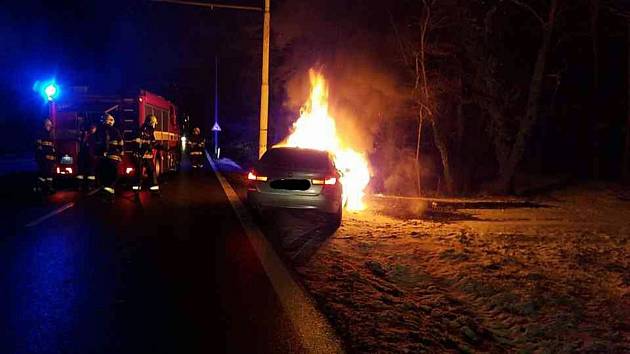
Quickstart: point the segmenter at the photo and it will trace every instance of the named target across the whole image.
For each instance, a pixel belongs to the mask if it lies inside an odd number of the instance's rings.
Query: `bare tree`
[[[599,87],[599,43],[597,35],[600,12],[604,9],[613,14],[626,20],[627,24],[626,35],[628,52],[627,59],[628,63],[627,80],[627,106],[624,149],[622,161],[622,179],[626,182],[630,182],[630,3],[625,0],[590,0],[591,10],[591,25],[592,45],[594,64],[594,88],[596,91]],[[597,178],[597,173],[593,175]],[[596,167],[596,162],[593,166]]]
[[[403,59],[409,70],[413,83],[412,94],[417,110],[417,130],[415,156],[416,165],[417,191],[421,194],[421,180],[422,140],[424,123],[429,123],[432,129],[433,141],[439,152],[442,165],[443,179],[447,194],[454,193],[455,186],[449,154],[449,139],[442,121],[445,117],[436,114],[437,98],[431,89],[429,62],[431,44],[429,40],[430,33],[438,27],[441,19],[434,16],[434,10],[438,3],[434,0],[420,0],[420,16],[412,26],[415,30],[408,36],[399,32],[396,23],[392,17],[392,25]],[[439,5],[447,11],[453,8],[453,3]]]
[[[431,16],[423,16],[420,26],[420,51],[416,50],[402,35],[399,31],[393,15],[389,11],[390,20],[395,37],[398,44],[400,54],[406,67],[411,69],[411,74],[414,82],[412,90],[413,100],[417,103],[423,101],[419,97],[422,91],[421,88],[421,73],[424,66],[422,58],[420,53],[424,51],[424,46],[426,38],[426,30],[428,27],[428,22]],[[420,104],[418,115],[416,144],[414,166],[416,177],[416,192],[418,196],[422,195],[422,187],[420,163],[421,159],[421,139],[425,113],[425,108]]]
[[[626,128],[625,141],[625,146],[624,148],[622,172],[624,181],[630,182],[630,55],[628,55],[628,71],[627,75],[628,79],[628,107]],[[627,45],[628,51],[630,54],[630,20],[627,25]]]
[[[628,87],[627,98],[627,116],[623,157],[622,162],[622,177],[625,182],[630,182],[630,4],[622,0],[608,0],[603,2],[608,11],[623,18],[627,21],[627,44],[628,52],[627,59],[628,63],[627,78]]]
[[[597,150],[598,145],[599,145],[596,126],[596,118],[599,107],[598,108],[599,100],[599,32],[600,0],[589,0],[590,14],[591,47],[593,59],[593,93],[591,103],[590,117],[589,119],[591,128],[590,131],[591,137],[590,139],[591,147],[594,151],[592,153],[592,174],[593,178],[598,179],[600,176],[600,168],[599,153]]]
[[[498,177],[496,185],[498,192],[509,192],[517,168],[526,150],[527,141],[540,114],[540,101],[543,89],[543,82],[547,61],[552,45],[552,38],[556,24],[560,4],[562,0],[550,0],[545,17],[541,16],[534,8],[527,3],[519,0],[510,0],[513,4],[520,7],[532,15],[539,24],[541,32],[541,43],[538,50],[529,86],[525,110],[524,114],[518,117],[518,125],[514,136],[511,135],[507,128],[506,119],[508,119],[505,108],[511,106],[520,93],[515,90],[504,91],[491,77],[483,79],[488,90],[493,99],[485,100],[491,103],[485,105],[493,127],[493,138],[499,166]],[[497,8],[496,6],[487,13],[485,24],[486,37],[491,33],[492,17],[496,14]],[[496,64],[496,59],[488,58],[486,64],[491,72]]]

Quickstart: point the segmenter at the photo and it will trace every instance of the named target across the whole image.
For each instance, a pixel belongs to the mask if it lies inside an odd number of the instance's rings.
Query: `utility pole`
[[[270,38],[270,0],[265,0],[263,34],[262,72],[261,91],[260,118],[259,145],[259,159],[267,151],[268,132],[268,118],[269,96],[269,60]]]
[[[264,10],[259,7],[209,3],[189,1],[171,0],[151,0],[154,2],[160,2],[209,8],[213,10],[216,8],[221,8],[251,11],[264,11],[263,30],[262,72],[261,91],[260,114],[259,137],[259,157],[261,157],[267,149],[269,94],[269,61],[270,39],[270,0],[265,0]]]

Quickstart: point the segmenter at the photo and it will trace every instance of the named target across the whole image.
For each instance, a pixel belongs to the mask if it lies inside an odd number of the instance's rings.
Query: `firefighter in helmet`
[[[38,177],[36,185],[34,189],[37,192],[52,193],[54,192],[53,183],[53,176],[56,160],[56,153],[54,143],[54,138],[53,123],[50,118],[45,118],[42,129],[37,135],[35,156],[38,167]]]
[[[153,192],[158,192],[159,188],[158,181],[155,169],[154,150],[156,145],[155,132],[155,128],[157,125],[157,117],[151,114],[147,116],[139,132],[139,136],[135,141],[137,145],[135,155],[137,163],[136,174],[136,181],[133,187],[133,189],[137,191],[141,190],[143,173],[143,167],[146,171],[150,185],[149,189]]]
[[[111,114],[105,113],[103,117],[103,122],[96,132],[96,150],[98,154],[97,177],[98,182],[102,185],[105,192],[112,196],[116,193],[114,189],[118,176],[118,166],[122,160],[123,150],[123,139],[119,130],[114,127],[115,119]]]
[[[190,148],[189,156],[191,161],[192,168],[194,169],[203,167],[203,156],[204,152],[205,144],[204,138],[200,135],[200,128],[196,127],[193,130],[192,134],[188,141]]]
[[[80,143],[80,148],[78,156],[78,173],[76,177],[79,183],[79,187],[85,190],[89,190],[94,184],[96,179],[95,175],[97,161],[96,146],[96,133],[97,127],[94,123],[87,125],[87,129],[82,131],[79,143]]]

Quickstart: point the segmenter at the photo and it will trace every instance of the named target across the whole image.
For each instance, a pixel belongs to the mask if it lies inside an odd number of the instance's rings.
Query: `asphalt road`
[[[0,353],[119,353],[302,352],[301,344],[271,284],[214,174],[209,170],[199,172],[183,171],[163,184],[160,197],[144,192],[137,199],[132,192],[122,193],[111,203],[96,195],[88,196],[66,191],[46,200],[23,198],[24,179],[11,180],[4,177],[0,223],[0,321]],[[75,202],[72,207],[32,227],[24,227],[28,222],[67,202]]]

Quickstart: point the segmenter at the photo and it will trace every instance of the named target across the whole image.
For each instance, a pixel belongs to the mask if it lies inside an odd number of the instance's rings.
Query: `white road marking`
[[[33,227],[50,218],[61,213],[66,210],[73,207],[75,204],[73,201],[62,206],[43,216],[27,224],[26,223],[26,227]]]
[[[207,152],[206,156],[225,193],[242,225],[244,230],[260,261],[277,295],[292,324],[299,336],[306,351],[310,353],[344,353],[341,344],[334,331],[322,314],[318,311],[310,298],[306,295],[305,290],[296,283],[255,222],[229,183],[221,174]]]
[[[62,212],[75,206],[75,202],[69,202],[56,209],[45,215],[32,221],[25,225],[28,228],[35,226],[52,217],[62,213]],[[93,195],[97,193],[102,188],[98,188],[86,194],[88,197]]]

